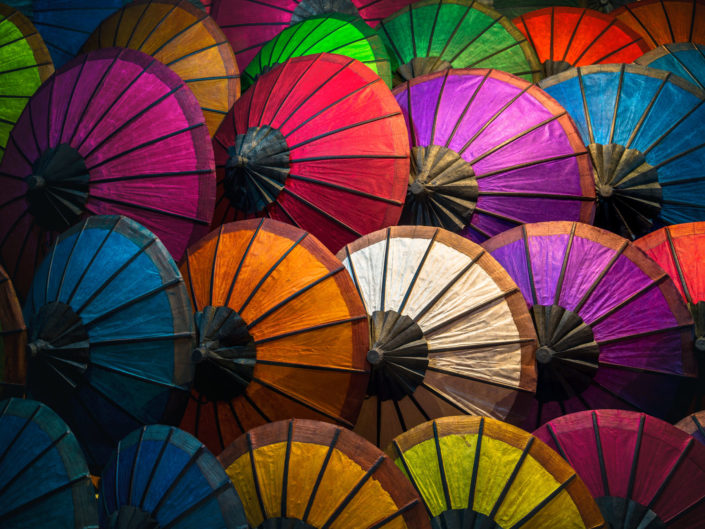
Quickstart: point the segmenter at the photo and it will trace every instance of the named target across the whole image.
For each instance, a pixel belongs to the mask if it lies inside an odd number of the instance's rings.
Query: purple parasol
[[[692,343],[692,319],[672,280],[658,265],[627,240],[599,228],[580,223],[548,222],[517,227],[491,239],[483,245],[507,271],[522,291],[532,314],[540,346],[537,351],[538,373],[536,397],[530,396],[516,406],[516,416],[506,419],[526,428],[532,428],[560,415],[589,409],[618,408],[644,412],[670,420],[682,416],[686,387],[683,381],[695,377],[696,367]]]
[[[410,129],[411,175],[401,223],[441,226],[478,242],[523,223],[551,220],[570,220],[591,223],[594,213],[594,188],[591,163],[576,126],[563,107],[535,85],[505,72],[483,69],[445,70],[419,77],[396,88],[394,92]]]
[[[215,178],[212,145],[199,104],[179,76],[148,55],[133,50],[110,48],[86,54],[71,61],[46,82],[31,99],[12,132],[0,169],[0,258],[21,296],[27,291],[34,270],[56,235],[90,214],[121,214],[133,218],[156,234],[176,259],[180,258],[187,246],[206,232],[212,216],[215,197]]]

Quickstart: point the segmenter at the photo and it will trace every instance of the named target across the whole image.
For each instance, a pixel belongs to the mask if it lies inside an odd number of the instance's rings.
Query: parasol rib
[[[298,398],[280,388],[266,382],[254,376],[252,380],[275,393],[322,415],[329,419],[330,419],[351,429],[354,425],[345,419],[328,412],[301,398]]]
[[[523,526],[528,522],[545,507],[562,492],[567,489],[570,484],[576,479],[577,475],[575,472],[557,487],[538,504],[526,515],[508,529],[518,529]]]
[[[660,286],[663,282],[668,280],[668,275],[664,273],[634,293],[593,320],[589,325],[593,327],[611,316],[615,313],[643,295],[651,291],[655,287]]]
[[[302,521],[306,522],[308,518],[321,482],[332,455],[335,445],[336,445],[341,431],[340,428],[336,428],[332,439],[325,456],[309,497],[309,500],[302,517]]]
[[[371,477],[372,475],[379,467],[385,459],[385,455],[381,455],[366,472],[364,476],[359,480],[353,488],[340,503],[322,526],[321,529],[330,529],[331,526],[344,510],[354,497]]]

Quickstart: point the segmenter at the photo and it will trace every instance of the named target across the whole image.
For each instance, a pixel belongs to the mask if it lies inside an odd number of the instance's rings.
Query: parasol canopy
[[[650,47],[654,48],[663,44],[681,42],[691,42],[705,44],[705,0],[643,0],[629,3],[610,13],[641,35]]]
[[[376,29],[390,52],[395,85],[423,75],[451,68],[493,68],[511,73],[531,82],[536,82],[542,78],[541,66],[531,45],[508,18],[490,8],[470,0],[422,0],[404,8],[382,21]]]
[[[554,419],[533,433],[564,457],[582,479],[594,497],[605,519],[613,528],[632,529],[702,529],[705,525],[703,514],[705,507],[705,446],[699,444],[690,436],[667,423],[643,413],[607,409],[577,413]]]
[[[705,353],[705,270],[701,267],[705,259],[705,222],[697,222],[668,226],[651,233],[635,241],[635,245],[642,250],[669,274],[681,295],[686,302],[695,322],[695,346],[698,351]]]
[[[30,98],[44,81],[55,71],[48,50],[41,37],[30,21],[20,12],[4,4],[0,4],[0,61],[3,65],[0,69],[0,83],[3,92],[0,96],[0,160],[5,150],[10,133],[13,127]]]
[[[179,75],[196,97],[204,114],[209,131],[212,136],[240,94],[239,72],[234,53],[221,30],[212,18],[186,0],[140,0],[130,3],[104,20],[88,38],[82,48],[84,52],[102,48],[115,46],[139,50],[155,58]]]
[[[601,229],[581,223],[549,222],[529,225],[512,229],[487,241],[484,246],[518,284],[531,311],[539,341],[537,353],[538,373],[536,394],[518,402],[510,422],[530,428],[563,414],[587,409],[618,408],[638,410],[665,418],[682,417],[680,392],[697,373],[692,345],[692,319],[673,282],[661,268],[627,240]]]
[[[594,189],[591,163],[574,124],[564,109],[535,85],[504,72],[474,69],[470,70],[448,70],[420,77],[397,87],[394,91],[410,130],[411,170],[406,200],[401,219],[403,224],[440,226],[479,242],[516,225],[544,220],[571,220],[591,222],[594,214]]]
[[[143,424],[178,422],[182,415],[193,376],[193,368],[190,358],[193,339],[193,325],[184,281],[166,249],[153,234],[132,220],[122,216],[94,216],[81,222],[58,237],[50,253],[39,266],[23,310],[28,329],[28,366],[27,393],[55,409],[70,426],[83,446],[93,473],[100,470],[121,438]]]
[[[434,529],[478,528],[482,527],[505,528],[551,527],[557,529],[577,528],[594,529],[606,527],[598,508],[583,482],[571,467],[541,441],[523,430],[491,418],[459,416],[442,418],[424,423],[396,437],[385,451],[411,481],[422,498]]]
[[[705,45],[688,42],[665,44],[650,51],[634,61],[637,64],[671,72],[702,89],[705,89]]]
[[[386,84],[391,87],[391,72],[388,53],[382,41],[375,31],[356,15],[336,14],[308,18],[286,28],[263,46],[243,73],[243,89],[247,88],[263,73],[292,57],[296,57],[324,52],[337,54],[356,59],[364,64],[383,79]]]
[[[10,396],[23,396],[26,373],[26,364],[25,349],[27,338],[25,325],[20,304],[11,281],[2,267],[0,267],[0,398],[6,398]]]
[[[527,13],[513,20],[518,29],[526,36],[536,51],[538,58],[542,62],[545,75],[550,76],[577,66],[613,63],[631,63],[650,49],[640,35],[614,17],[591,9],[571,7],[548,7]]]
[[[294,419],[274,423],[254,428],[236,440],[218,457],[240,495],[251,527],[261,529],[289,528],[300,529],[353,528],[358,529],[431,529],[419,497],[392,460],[376,447],[344,428],[311,420]]]
[[[193,95],[177,75],[151,57],[134,50],[112,48],[92,52],[74,60],[56,73],[31,99],[14,129],[0,167],[0,183],[3,193],[0,203],[0,257],[20,296],[26,294],[35,267],[48,250],[56,235],[90,214],[126,214],[157,234],[176,258],[180,257],[189,243],[206,233],[211,219],[215,196],[213,152],[203,115]]]
[[[386,446],[392,438],[413,426],[433,418],[461,413],[491,415],[504,418],[520,392],[533,392],[536,383],[534,357],[536,339],[525,303],[516,285],[492,257],[479,246],[464,238],[439,228],[427,227],[393,227],[370,234],[343,248],[338,255],[354,280],[370,319],[371,347],[367,355],[372,371],[366,397],[355,431],[379,446]]]
[[[325,53],[291,59],[264,75],[237,101],[214,138],[214,145],[218,182],[214,226],[252,216],[266,216],[295,225],[312,233],[333,252],[364,234],[397,223],[407,187],[409,164],[408,133],[398,104],[383,81],[366,66],[351,58]]]
[[[245,69],[257,54],[261,47],[289,27],[309,18],[334,14],[358,17],[374,28],[382,19],[409,4],[413,0],[229,0],[212,0],[210,13],[223,30],[235,51],[240,68]]]
[[[368,326],[364,310],[350,278],[340,262],[315,237],[295,227],[274,220],[252,219],[222,226],[189,249],[180,267],[189,287],[198,336],[198,345],[193,357],[198,361],[192,394],[180,427],[193,433],[217,454],[245,431],[267,422],[293,417],[321,419],[351,427],[357,418],[369,375],[364,355],[368,348]]]
[[[220,463],[197,439],[177,428],[160,425],[150,425],[133,432],[121,440],[101,476],[99,498],[101,526],[118,529],[150,527],[171,528],[202,527],[205,520],[208,527],[227,529],[248,529],[242,504],[230,480]]]
[[[701,411],[689,415],[675,424],[675,427],[694,437],[696,440],[705,445],[705,411]]]
[[[705,117],[705,92],[669,73],[637,65],[596,65],[575,68],[544,80],[539,85],[564,107],[575,121],[596,167],[595,186],[598,197],[595,224],[633,239],[660,225],[705,220],[705,197],[700,191],[705,181],[705,146],[700,130]]]
[[[54,527],[81,529],[98,528],[97,502],[85,459],[76,439],[61,418],[48,407],[35,401],[12,398],[0,402],[0,523],[4,529],[25,529],[29,527],[46,527],[48,519]]]

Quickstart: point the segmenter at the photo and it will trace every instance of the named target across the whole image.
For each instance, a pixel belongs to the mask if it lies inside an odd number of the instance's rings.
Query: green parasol
[[[375,31],[358,16],[337,13],[333,14],[329,14],[309,18],[288,27],[263,46],[244,71],[241,79],[243,91],[249,86],[262,74],[272,69],[275,65],[283,63],[289,58],[315,54],[323,52],[342,55],[358,60],[367,66],[383,79],[386,84],[391,87],[391,72],[389,56],[384,44]]]
[[[396,85],[422,75],[450,68],[491,68],[506,71],[534,83],[542,78],[542,67],[532,46],[508,18],[490,8],[471,0],[422,0],[404,8],[381,22],[376,30],[389,50]]]

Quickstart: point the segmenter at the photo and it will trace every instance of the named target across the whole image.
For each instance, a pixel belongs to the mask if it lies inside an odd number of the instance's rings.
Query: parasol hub
[[[370,364],[374,366],[380,365],[384,360],[384,352],[379,349],[373,348],[368,351],[367,355],[367,359]]]
[[[536,354],[536,359],[539,363],[544,364],[549,364],[556,353],[554,350],[547,346],[542,346],[537,349]]]
[[[597,191],[600,196],[604,198],[608,198],[612,196],[614,192],[614,188],[610,185],[608,184],[600,183],[598,186]]]
[[[705,352],[705,337],[701,336],[696,338],[695,343],[695,347],[697,351],[701,352]]]
[[[415,196],[422,195],[422,196],[427,194],[427,190],[425,185],[421,182],[419,180],[415,180],[409,187],[409,191]]]
[[[26,182],[28,186],[29,190],[33,191],[45,187],[47,181],[40,175],[34,175],[34,174],[27,177]]]
[[[249,214],[261,212],[274,202],[284,186],[289,174],[289,148],[284,137],[280,131],[269,126],[250,127],[244,134],[237,134],[235,144],[227,148],[228,158],[225,165],[225,176],[223,184],[225,195],[235,209]]]
[[[26,349],[28,355],[33,358],[37,356],[41,351],[52,349],[53,347],[50,343],[42,339],[37,339],[27,344]]]

